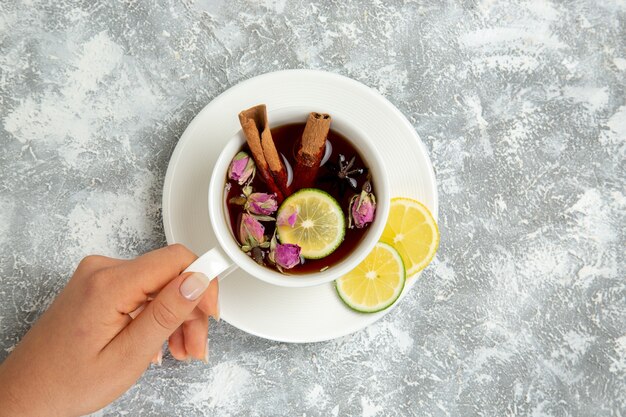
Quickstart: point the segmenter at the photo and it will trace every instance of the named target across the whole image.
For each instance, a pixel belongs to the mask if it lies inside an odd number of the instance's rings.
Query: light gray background
[[[165,244],[160,215],[160,194],[168,160],[186,125],[207,102],[237,82],[268,71],[289,68],[318,68],[347,75],[381,92],[409,118],[429,149],[439,183],[442,244],[437,258],[398,309],[365,331],[332,342],[304,345],[275,343],[250,336],[224,323],[211,325],[210,363],[176,363],[167,355],[162,367],[150,369],[133,389],[97,416],[445,416],[449,415],[618,416],[626,414],[626,214],[626,3],[622,0],[562,2],[534,1],[373,1],[157,1],[92,2],[2,0],[0,8],[0,360],[5,357],[67,281],[79,259],[90,252],[128,258]]]

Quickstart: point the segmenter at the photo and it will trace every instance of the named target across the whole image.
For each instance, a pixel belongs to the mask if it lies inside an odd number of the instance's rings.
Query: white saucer
[[[236,115],[244,109],[260,103],[267,104],[269,112],[285,107],[304,106],[313,111],[325,112],[353,122],[372,136],[380,139],[374,145],[387,163],[392,196],[404,196],[417,199],[426,204],[436,218],[438,205],[434,172],[425,147],[411,125],[398,109],[378,93],[358,82],[335,74],[310,70],[287,70],[262,75],[243,82],[229,89],[206,106],[194,119],[183,134],[170,160],[165,180],[163,194],[163,222],[168,243],[181,242],[199,255],[217,244],[208,218],[207,199],[208,187],[213,165],[225,142],[241,129]],[[239,269],[220,282],[221,317],[233,326],[252,334],[272,340],[297,343],[323,341],[343,336],[363,328],[379,319],[391,309],[370,315],[352,312],[338,299],[333,284],[304,288],[277,287],[258,280]],[[416,280],[413,276],[405,287],[403,295],[410,290]]]

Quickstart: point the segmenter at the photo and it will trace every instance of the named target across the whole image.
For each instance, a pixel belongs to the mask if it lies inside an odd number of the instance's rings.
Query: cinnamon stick
[[[299,147],[296,153],[296,166],[294,170],[294,181],[291,188],[294,192],[299,189],[313,186],[319,169],[319,166],[324,155],[326,140],[332,119],[330,115],[311,112],[308,117]]]
[[[279,204],[288,195],[287,182],[287,176],[286,169],[282,163],[274,145],[268,125],[266,106],[262,104],[243,111],[239,113],[239,120],[259,173],[271,192],[276,193]],[[282,182],[283,175],[280,170],[284,171],[284,182]],[[274,170],[276,170],[276,175],[274,175]],[[281,181],[280,186],[277,181]]]
[[[267,116],[265,112],[265,128],[262,132],[261,137],[261,143],[265,159],[269,167],[275,183],[286,198],[291,193],[287,184],[288,177],[286,168],[275,146],[267,121]]]

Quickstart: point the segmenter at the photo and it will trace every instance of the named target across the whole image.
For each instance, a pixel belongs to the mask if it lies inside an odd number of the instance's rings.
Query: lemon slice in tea
[[[298,244],[301,248],[301,254],[304,258],[313,259],[319,259],[327,256],[337,249],[345,237],[345,219],[341,208],[336,200],[326,192],[318,189],[307,188],[302,189],[285,199],[277,213],[277,219],[290,216],[286,213],[294,213],[296,217],[293,225],[278,222],[277,227],[278,237],[282,243]]]
[[[400,254],[405,264],[408,278],[409,277],[425,268],[432,260],[438,248],[440,237],[437,225],[430,211],[421,203],[415,200],[407,198],[392,198],[389,215],[384,231],[380,240],[393,246]]]
[[[352,271],[338,279],[335,283],[337,291],[340,297],[350,308],[363,313],[371,313],[383,310],[392,305],[399,297],[404,287],[406,274],[403,261],[398,252],[391,246],[382,242],[378,242],[368,256]]]

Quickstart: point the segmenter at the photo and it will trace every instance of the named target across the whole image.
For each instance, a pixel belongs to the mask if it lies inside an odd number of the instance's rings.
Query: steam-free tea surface
[[[319,170],[316,181],[311,185],[329,194],[338,202],[343,212],[346,226],[350,199],[360,190],[367,178],[367,172],[351,177],[356,185],[355,190],[350,187],[347,180],[340,179],[327,167],[331,164],[337,165],[340,154],[349,159],[354,157],[354,167],[367,168],[358,150],[351,144],[350,140],[331,128],[327,139],[332,150],[328,160]],[[345,259],[356,247],[361,241],[364,235],[369,231],[369,227],[361,228],[352,227],[345,230],[344,238],[335,251],[320,259],[307,259],[301,264],[286,272],[290,274],[297,274],[310,273],[329,268]],[[293,168],[296,164],[295,153],[305,127],[305,123],[292,123],[276,126],[271,128],[273,140],[279,153],[284,156]],[[240,205],[228,204],[228,209],[231,229],[236,237],[244,207]],[[250,184],[254,192],[269,192],[268,188],[258,173]],[[243,186],[234,181],[230,181],[231,187],[227,195],[226,202],[241,195]],[[275,222],[263,222],[265,234],[270,237],[274,234]],[[250,152],[248,146],[244,145],[241,150]],[[375,185],[375,179],[371,179],[371,183]]]

